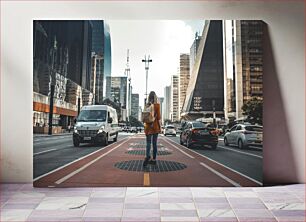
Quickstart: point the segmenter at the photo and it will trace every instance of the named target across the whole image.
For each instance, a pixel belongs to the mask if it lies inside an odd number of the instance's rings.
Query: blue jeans
[[[151,143],[153,139],[153,159],[156,159],[157,151],[157,143],[158,133],[156,134],[152,134],[146,135],[146,157],[149,158],[150,158],[150,155]]]

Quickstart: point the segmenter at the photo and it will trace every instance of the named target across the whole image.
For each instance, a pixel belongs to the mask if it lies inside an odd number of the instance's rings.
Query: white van
[[[118,126],[118,122],[117,113],[115,109],[109,106],[105,105],[91,105],[87,106],[83,106],[78,117],[74,128],[73,135],[73,143],[76,148],[82,143],[91,143],[107,145],[109,140],[117,141],[119,129]]]

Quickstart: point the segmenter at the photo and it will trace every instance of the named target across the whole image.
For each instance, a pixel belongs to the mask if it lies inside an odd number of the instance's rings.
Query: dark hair
[[[156,103],[156,101],[157,97],[155,92],[153,91],[152,90],[149,94],[148,99],[148,104],[152,104]]]

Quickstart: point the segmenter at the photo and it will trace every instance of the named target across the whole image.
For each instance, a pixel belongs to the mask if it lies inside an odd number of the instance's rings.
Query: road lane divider
[[[113,151],[114,150],[121,146],[123,144],[120,144],[116,146],[105,153],[101,155],[95,159],[86,164],[80,168],[74,171],[62,178],[56,181],[55,184],[60,184],[64,182],[72,177],[85,169],[90,166],[94,163],[96,162]],[[129,138],[124,142],[126,142],[131,138]]]
[[[191,155],[190,155],[182,150],[176,147],[171,143],[165,140],[165,142],[171,145],[171,146],[179,151],[185,155],[192,159],[196,158],[194,157]]]
[[[232,180],[221,173],[219,172],[207,165],[202,162],[200,162],[200,166],[201,165],[206,168],[212,172],[226,181],[236,187],[241,187],[241,185]]]
[[[231,168],[212,159],[197,152],[187,148],[182,145],[177,143],[173,141],[168,138],[165,137],[166,140],[171,141],[168,143],[172,144],[174,143],[176,145],[183,148],[184,149],[189,151],[190,152],[197,154],[197,155],[202,157],[218,165],[223,167],[232,172],[237,174],[258,185],[262,186],[264,184],[252,178]]]
[[[51,150],[41,151],[43,152],[34,153],[33,156],[34,156],[46,153],[58,150],[59,149],[49,149]]]
[[[144,180],[143,185],[146,186],[150,186],[150,179],[149,174],[150,173],[146,172],[144,174]]]
[[[254,154],[245,152],[237,150],[230,148],[220,145],[217,147],[223,149],[228,150],[239,153],[246,155],[253,156],[254,157],[261,158],[261,159],[264,157]]]
[[[118,143],[122,144],[129,140],[129,137],[126,137],[122,139],[117,141],[117,142],[110,144],[95,151],[86,155],[75,160],[66,164],[51,171],[35,178],[33,179],[33,183],[34,182],[42,178],[47,176],[60,170],[77,162],[84,159],[89,157],[103,150],[108,147]],[[123,140],[128,139],[125,141]],[[122,142],[123,141],[125,142]]]

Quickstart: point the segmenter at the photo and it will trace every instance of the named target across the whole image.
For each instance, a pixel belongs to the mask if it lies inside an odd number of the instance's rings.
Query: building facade
[[[111,41],[110,28],[108,24],[104,21],[104,51],[103,55],[104,61],[104,81],[103,85],[106,85],[106,78],[111,76],[111,63],[112,65],[111,54],[112,50],[111,49]],[[103,97],[106,97],[106,86],[103,91]]]
[[[199,36],[197,32],[196,32],[194,41],[190,49],[190,76],[192,73],[193,67],[195,63],[198,50],[200,41],[201,40],[201,36]]]
[[[121,121],[125,121],[128,117],[127,102],[128,104],[128,82],[127,77],[106,77],[106,98],[108,98],[114,102],[120,105],[122,111],[121,116],[122,117]]]
[[[171,120],[172,122],[179,121],[180,119],[179,101],[179,76],[177,75],[172,75],[171,80],[171,114],[170,113]]]
[[[179,106],[179,110],[181,114],[186,95],[187,88],[189,83],[190,75],[190,63],[189,54],[180,54],[179,67]]]
[[[164,114],[164,98],[162,97],[159,98],[160,106],[161,118],[162,124],[164,122],[164,118],[162,117],[164,117],[163,112]]]
[[[227,118],[229,117],[233,117],[237,119],[243,118],[242,106],[248,101],[255,97],[261,100],[263,99],[263,21],[243,20],[228,20],[223,21],[224,27],[224,41],[225,47],[224,51],[225,69],[225,78],[227,79],[226,90],[225,109]]]
[[[193,67],[191,78],[187,89],[186,98],[183,108],[182,118],[186,119],[191,119],[215,117],[224,118],[224,76],[223,53],[223,36],[222,21],[214,20],[206,21],[199,47],[195,63]]]
[[[33,119],[34,133],[37,130],[42,130],[50,124],[48,119],[50,107],[51,88],[54,88],[53,99],[54,103],[53,112],[52,125],[59,128],[65,128],[72,123],[72,119],[76,117],[79,107],[86,104],[91,104],[93,96],[93,94],[90,90],[91,86],[91,79],[92,69],[91,62],[92,26],[91,21],[77,21],[79,20],[67,21],[35,20],[33,23],[33,79]]]
[[[137,119],[139,119],[139,94],[132,94],[131,99],[131,116],[132,116]]]
[[[170,113],[171,115],[171,105],[172,101],[171,96],[171,86],[166,86],[164,89],[164,105],[163,120],[170,120],[171,118]]]

